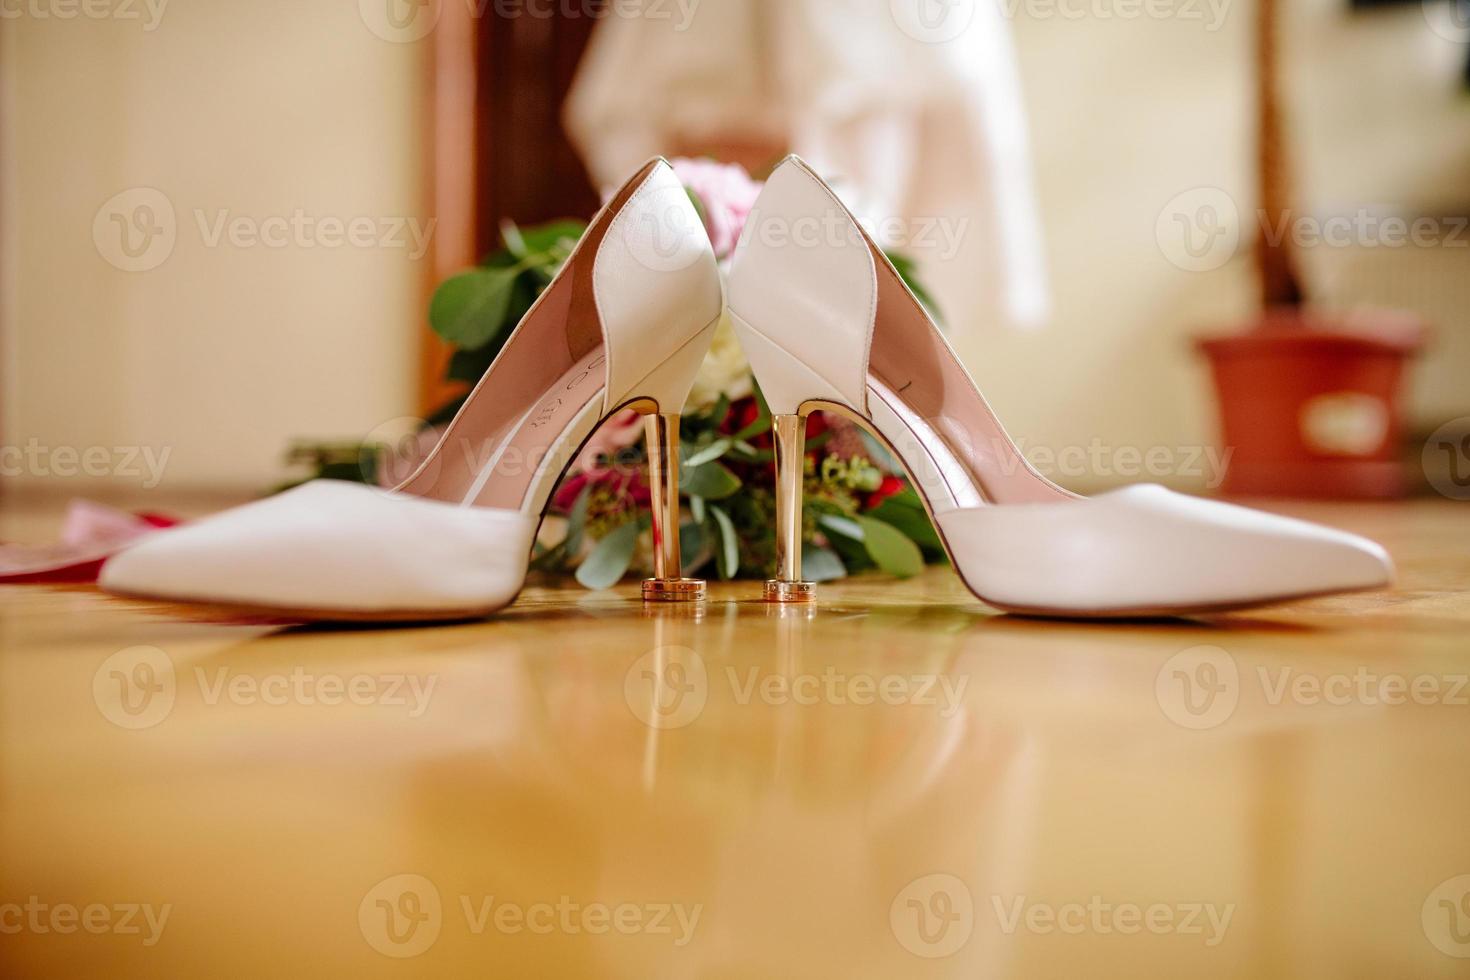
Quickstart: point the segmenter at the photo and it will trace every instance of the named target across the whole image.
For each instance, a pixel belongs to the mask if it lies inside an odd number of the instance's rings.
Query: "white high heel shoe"
[[[1132,486],[1087,500],[1058,487],[1033,469],[1010,440],[938,329],[883,255],[828,186],[795,156],[775,170],[758,200],[736,252],[726,291],[732,319],[775,420],[778,511],[778,578],[766,584],[767,600],[810,601],[815,589],[800,576],[802,470],[805,418],[813,410],[831,410],[856,418],[887,442],[909,471],[958,573],[975,596],[1003,610],[1059,616],[1136,616],[1226,609],[1386,585],[1394,572],[1385,550],[1367,539],[1325,527],[1174,493],[1155,485]],[[839,229],[832,241],[819,241],[803,231]]]
[[[324,479],[147,539],[107,561],[100,578],[102,589],[125,596],[202,603],[291,619],[396,621],[480,618],[510,603],[522,586],[540,517],[561,475],[599,423],[628,406],[647,416],[656,577],[643,586],[647,600],[702,599],[704,582],[679,578],[678,418],[721,315],[723,294],[714,255],[698,215],[671,167],[661,159],[648,163],[599,213],[554,281],[525,316],[428,458],[409,479],[392,491]]]

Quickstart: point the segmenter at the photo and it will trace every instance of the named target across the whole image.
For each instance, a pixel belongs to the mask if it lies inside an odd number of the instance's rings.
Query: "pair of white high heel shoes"
[[[418,471],[393,491],[325,479],[146,539],[107,562],[100,585],[114,594],[216,605],[302,620],[426,620],[482,617],[510,604],[522,586],[540,517],[561,474],[600,422],[627,406],[647,415],[656,577],[643,586],[646,600],[701,599],[705,584],[679,575],[678,418],[724,309],[719,270],[698,216],[670,166],[652,160],[609,201]],[[1393,577],[1388,555],[1370,540],[1323,527],[1141,485],[1082,499],[1045,480],[1020,454],[923,308],[834,193],[794,156],[769,177],[729,272],[728,310],[775,420],[779,577],[766,585],[767,600],[808,601],[815,592],[799,575],[805,417],[814,410],[841,412],[871,427],[906,465],[963,580],[978,598],[1004,610],[1062,616],[1133,616],[1235,608],[1299,597],[1383,586]]]

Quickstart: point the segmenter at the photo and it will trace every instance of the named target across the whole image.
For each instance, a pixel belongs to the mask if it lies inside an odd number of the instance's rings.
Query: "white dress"
[[[1048,312],[1040,230],[1032,188],[1025,121],[1009,28],[998,4],[973,0],[659,0],[645,4],[643,16],[609,16],[597,26],[567,104],[565,124],[597,182],[613,187],[651,155],[676,153],[679,147],[742,138],[791,148],[835,182],[858,213],[870,219],[882,242],[917,259],[951,330],[959,333],[1000,323],[1026,327],[1040,323]]]

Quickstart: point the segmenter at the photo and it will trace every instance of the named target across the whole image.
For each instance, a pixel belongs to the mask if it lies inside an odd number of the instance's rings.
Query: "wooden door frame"
[[[553,16],[497,16],[496,6],[445,2],[426,54],[425,180],[427,205],[439,222],[424,276],[422,309],[426,312],[435,286],[498,247],[502,220],[531,223],[566,217],[589,217],[600,203],[579,157],[560,126],[562,107],[597,18],[561,12]],[[442,379],[452,350],[429,329],[425,318],[420,331],[417,389],[419,414],[428,415],[465,388]]]
[[[427,327],[428,304],[438,283],[476,261],[476,126],[478,39],[470,4],[446,3],[427,50],[425,67],[428,110],[424,125],[426,202],[437,223],[422,286],[424,319],[419,323],[419,369],[417,381],[418,412],[425,417],[456,394],[457,387],[443,379],[452,349]]]

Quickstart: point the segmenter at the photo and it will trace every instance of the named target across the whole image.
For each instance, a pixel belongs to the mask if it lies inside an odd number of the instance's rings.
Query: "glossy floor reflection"
[[[0,972],[7,976],[128,977],[191,975],[666,977],[1463,977],[1470,963],[1470,509],[1420,505],[1315,511],[1313,516],[1381,537],[1400,560],[1404,580],[1394,593],[1320,600],[1249,615],[1104,626],[999,617],[969,598],[945,569],[908,584],[870,578],[826,588],[816,609],[782,609],[748,601],[750,584],[717,586],[705,607],[642,607],[629,596],[536,586],[497,621],[429,629],[296,629],[183,620],[176,609],[108,600],[89,590],[0,589]]]

